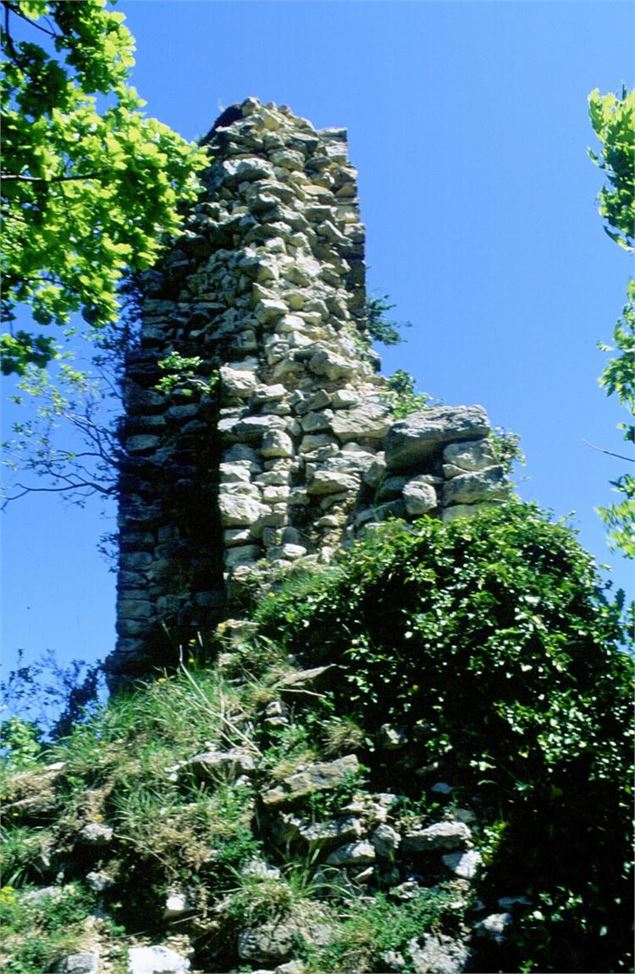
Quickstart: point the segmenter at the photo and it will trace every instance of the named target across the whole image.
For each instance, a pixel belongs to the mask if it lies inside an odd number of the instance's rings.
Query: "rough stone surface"
[[[439,850],[452,850],[464,847],[471,838],[471,831],[465,823],[457,821],[446,821],[432,824],[426,828],[406,832],[403,843],[404,852],[418,853]]]
[[[406,510],[409,515],[418,516],[435,509],[438,505],[438,501],[437,494],[433,486],[428,483],[421,477],[415,477],[407,482],[403,489],[403,496]]]
[[[373,832],[371,836],[371,842],[378,856],[381,858],[389,859],[394,856],[401,842],[401,838],[398,832],[391,826],[386,823],[381,823]]]
[[[273,963],[284,961],[290,954],[294,944],[295,934],[295,927],[282,922],[265,924],[256,928],[247,928],[239,933],[238,940],[238,953],[241,960],[262,963]]]
[[[81,953],[70,955],[62,959],[56,969],[57,974],[98,974],[99,970],[99,954],[95,952],[89,953]]]
[[[190,962],[173,951],[161,945],[131,948],[128,953],[129,974],[184,974],[190,970]]]
[[[494,499],[503,500],[509,494],[502,466],[493,466],[480,471],[462,474],[451,479],[445,483],[443,490],[443,501],[446,506],[453,504],[470,504]]]
[[[442,857],[443,863],[457,876],[464,879],[471,880],[475,878],[482,863],[482,857],[476,850],[470,850],[463,853],[462,852],[448,853]]]
[[[359,763],[356,755],[348,755],[331,762],[317,762],[289,776],[283,785],[270,789],[263,794],[262,798],[264,805],[273,806],[292,801],[318,791],[328,790],[336,787],[352,775],[359,771]]]
[[[90,822],[79,831],[78,836],[83,844],[97,846],[104,846],[110,843],[113,837],[113,828],[98,822]]]
[[[220,775],[234,775],[254,772],[255,766],[254,755],[243,749],[236,748],[225,751],[214,751],[206,752],[196,755],[181,766],[201,778],[216,778]]]
[[[491,940],[498,944],[503,943],[506,938],[508,927],[512,924],[513,920],[512,916],[509,912],[491,913],[477,924],[475,928],[476,934]]]
[[[475,472],[497,464],[494,451],[490,440],[480,440],[473,442],[453,443],[446,446],[443,452],[443,458],[446,463],[464,472]]]
[[[334,850],[327,858],[327,864],[335,866],[344,866],[348,865],[355,866],[371,864],[376,860],[376,852],[374,847],[369,841],[359,841],[361,842],[348,843]]]
[[[441,934],[426,934],[418,940],[415,939],[409,943],[408,948],[415,974],[461,974],[465,969],[469,956],[469,949],[463,941],[450,938]]]
[[[386,438],[385,451],[388,470],[410,470],[441,451],[442,447],[454,441],[477,440],[487,436],[490,426],[485,410],[480,406],[443,406],[427,409],[409,416],[393,425]]]
[[[139,348],[129,355],[124,386],[123,459],[120,482],[117,648],[106,664],[111,688],[176,660],[165,630],[180,644],[231,614],[232,602],[267,567],[304,558],[329,559],[342,543],[389,517],[444,516],[448,504],[454,517],[473,514],[484,497],[499,499],[504,493],[487,440],[489,426],[482,406],[436,407],[392,422],[387,379],[377,374],[378,358],[371,346],[365,297],[364,229],[360,219],[355,172],[348,159],[344,130],[316,129],[287,109],[249,99],[231,109],[205,139],[213,159],[203,178],[205,194],[186,214],[184,235],[142,282],[142,321]],[[173,390],[161,392],[156,385],[166,372],[159,364],[172,350],[201,362],[190,376],[175,375]]]

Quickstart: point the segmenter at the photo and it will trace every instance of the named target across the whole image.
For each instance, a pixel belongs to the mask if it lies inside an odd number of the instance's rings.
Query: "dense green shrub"
[[[501,896],[529,889],[535,908],[525,918],[515,963],[525,962],[527,970],[618,970],[628,952],[630,829],[630,659],[623,650],[622,597],[610,600],[593,563],[566,526],[552,523],[533,506],[512,503],[474,518],[447,523],[425,518],[411,529],[392,523],[344,554],[334,569],[293,579],[260,606],[258,616],[263,633],[274,637],[303,661],[336,663],[341,672],[332,692],[336,711],[346,713],[373,735],[386,722],[404,727],[420,777],[406,767],[402,787],[406,790],[441,772],[459,795],[476,796],[493,836],[488,878]],[[376,775],[383,775],[381,753],[375,754]]]

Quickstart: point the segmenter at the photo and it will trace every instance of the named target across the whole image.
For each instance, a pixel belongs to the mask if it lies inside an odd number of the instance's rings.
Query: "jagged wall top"
[[[157,660],[156,639],[162,628],[190,632],[217,619],[239,581],[268,565],[301,559],[325,559],[355,530],[391,514],[411,517],[502,495],[501,474],[486,440],[489,426],[482,407],[432,410],[403,424],[394,424],[388,387],[366,332],[364,229],[360,221],[355,172],[348,159],[344,129],[317,129],[285,108],[248,99],[224,112],[206,139],[214,159],[205,176],[206,195],[190,212],[183,237],[146,280],[140,348],[129,357],[125,395],[127,416],[122,438],[129,460],[121,479],[118,645],[113,672],[147,671]],[[172,350],[196,359],[199,375],[164,392],[157,390],[162,361]],[[212,393],[207,380],[215,370],[221,379]]]

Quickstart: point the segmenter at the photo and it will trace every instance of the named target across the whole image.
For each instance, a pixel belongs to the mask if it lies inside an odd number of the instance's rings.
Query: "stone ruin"
[[[369,339],[365,284],[364,241],[354,169],[348,159],[346,130],[334,128],[318,129],[289,110],[251,98],[224,111],[206,138],[213,160],[204,177],[205,195],[188,213],[183,236],[144,281],[140,342],[128,357],[122,442],[127,458],[121,472],[117,647],[108,664],[112,686],[167,663],[169,637],[184,640],[228,615],[235,592],[256,573],[298,561],[326,561],[343,543],[390,516],[413,520],[424,514],[450,519],[504,499],[510,489],[493,450],[488,419],[482,406],[428,408],[395,422],[392,393]],[[166,382],[173,353],[189,360]]]

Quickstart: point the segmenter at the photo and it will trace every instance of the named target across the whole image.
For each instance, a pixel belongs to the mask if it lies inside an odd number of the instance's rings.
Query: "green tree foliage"
[[[591,158],[607,177],[607,185],[602,188],[599,195],[599,213],[606,222],[605,231],[619,246],[630,252],[634,251],[635,235],[635,90],[628,92],[623,88],[620,98],[611,92],[602,96],[596,88],[589,96],[590,119],[595,133],[602,145],[601,155],[589,150]],[[613,355],[598,381],[608,395],[616,395],[620,404],[628,410],[630,420],[635,414],[635,280],[630,280],[627,287],[627,301],[621,317],[615,325],[612,344],[599,343],[600,349]],[[608,529],[609,541],[613,547],[620,548],[627,557],[635,558],[635,477],[626,473],[613,482],[613,486],[622,496],[621,502],[598,510]],[[634,428],[631,421],[619,425],[627,442],[633,442]]]
[[[330,663],[338,666],[335,705],[374,737],[385,722],[402,729],[412,751],[400,754],[404,778],[398,787],[414,795],[441,776],[452,785],[457,803],[476,801],[490,839],[484,895],[503,889],[525,892],[530,900],[505,967],[480,966],[477,970],[614,971],[627,969],[630,944],[629,896],[631,760],[629,736],[631,700],[630,660],[622,651],[621,599],[608,600],[592,562],[566,526],[550,523],[534,506],[510,503],[497,510],[446,524],[428,517],[412,528],[388,524],[367,541],[347,551],[338,566],[283,586],[277,597],[266,597],[258,614],[263,632],[305,664]],[[379,784],[396,771],[378,751],[364,759]]]
[[[65,324],[71,313],[80,311],[93,328],[115,320],[118,310],[117,287],[126,270],[141,270],[151,265],[165,236],[178,233],[181,221],[176,204],[195,198],[197,184],[196,174],[206,163],[205,153],[141,110],[144,104],[127,80],[133,64],[134,40],[123,23],[123,14],[106,9],[106,0],[82,0],[81,4],[54,0],[3,0],[2,52],[5,81],[2,97],[3,147],[1,207],[4,227],[2,262],[4,314],[10,318],[15,304],[28,303],[38,324]],[[54,339],[22,331],[0,337],[4,373],[23,373],[29,362],[41,367],[55,355]],[[29,40],[17,40],[17,34],[33,34]]]
[[[634,153],[635,137],[634,119],[635,105],[635,90],[628,92],[624,89],[619,97],[612,93],[602,95],[596,88],[589,96],[589,114],[594,131],[602,146],[601,155],[589,150],[590,157],[607,177],[608,185],[602,188],[599,195],[599,212],[607,224],[605,231],[618,244],[629,251],[633,250],[635,227],[635,157]]]
[[[412,327],[410,322],[401,323],[387,318],[386,314],[396,306],[390,303],[389,295],[385,294],[367,299],[365,308],[367,329],[372,340],[388,346],[400,344],[403,340],[399,330],[403,327]]]

